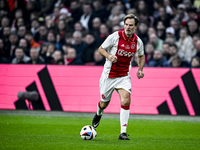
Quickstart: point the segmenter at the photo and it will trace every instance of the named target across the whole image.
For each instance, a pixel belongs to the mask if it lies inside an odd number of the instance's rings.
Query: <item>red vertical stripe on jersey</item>
[[[129,39],[125,36],[124,31],[119,31],[118,34],[119,34],[119,38],[117,51],[115,55],[116,57],[117,55],[117,62],[112,64],[111,69],[109,74],[109,78],[113,78],[127,76],[129,71],[129,67],[131,60],[135,53],[137,49],[137,36],[134,34],[133,38]]]

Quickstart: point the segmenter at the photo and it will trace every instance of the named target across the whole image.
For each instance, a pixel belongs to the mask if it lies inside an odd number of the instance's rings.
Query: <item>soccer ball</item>
[[[80,132],[80,135],[83,140],[91,140],[95,139],[95,138],[97,135],[97,133],[94,127],[89,125],[87,125],[83,127]]]

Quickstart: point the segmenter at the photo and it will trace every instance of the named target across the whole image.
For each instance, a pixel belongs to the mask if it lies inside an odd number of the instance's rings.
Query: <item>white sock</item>
[[[129,106],[121,106],[120,117],[121,131],[121,133],[126,133],[127,125],[128,125],[129,115]]]
[[[100,100],[97,104],[97,115],[100,116],[103,114],[103,110],[105,110],[100,107]]]

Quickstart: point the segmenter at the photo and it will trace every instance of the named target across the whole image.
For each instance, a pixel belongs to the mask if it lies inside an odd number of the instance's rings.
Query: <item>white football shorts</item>
[[[101,78],[100,79],[100,87],[101,101],[105,102],[109,102],[111,98],[113,91],[117,89],[123,89],[127,91],[131,94],[131,78],[130,76],[126,76],[117,78],[110,78],[106,75],[102,74]]]

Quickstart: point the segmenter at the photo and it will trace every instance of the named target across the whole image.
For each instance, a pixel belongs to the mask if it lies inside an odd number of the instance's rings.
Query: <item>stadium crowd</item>
[[[109,0],[0,0],[0,63],[25,64],[46,64],[69,65],[103,65],[105,60],[98,52],[98,48],[109,34],[123,29],[123,19],[126,14],[132,13],[139,17],[140,23],[136,33],[142,40],[144,44],[145,53],[146,57],[145,66],[150,67],[179,67],[200,68],[200,1],[198,0]],[[137,54],[132,61],[132,66],[137,66]]]

